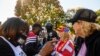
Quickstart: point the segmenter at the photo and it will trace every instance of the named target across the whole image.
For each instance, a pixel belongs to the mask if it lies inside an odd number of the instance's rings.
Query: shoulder
[[[0,46],[2,46],[7,45],[7,44],[0,36]]]
[[[1,55],[6,56],[10,56],[8,55],[13,56],[14,56],[14,55],[13,51],[9,45],[10,44],[7,44],[0,36],[0,56],[3,56]]]

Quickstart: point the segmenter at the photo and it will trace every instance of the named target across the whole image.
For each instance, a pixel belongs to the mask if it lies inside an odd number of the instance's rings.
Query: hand
[[[51,54],[54,49],[54,45],[52,44],[56,41],[48,41],[43,47],[40,51],[39,54],[42,56],[47,56]]]

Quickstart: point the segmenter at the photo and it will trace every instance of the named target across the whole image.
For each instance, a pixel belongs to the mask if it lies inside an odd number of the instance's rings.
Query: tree
[[[71,19],[75,13],[77,11],[74,9],[68,9],[66,13],[66,15],[67,19]]]
[[[65,16],[65,14],[62,8],[59,4],[59,1],[57,0],[18,0],[15,8],[15,15],[22,18],[28,22],[29,24],[33,24],[33,23],[38,21],[38,22],[42,23],[46,23],[46,20],[47,22],[49,18],[50,20],[53,24],[55,20],[63,19]]]
[[[77,8],[68,9],[66,13],[66,15],[67,19],[71,19],[73,17],[77,10],[82,9],[82,7],[75,7]]]
[[[100,16],[100,9],[96,11],[97,16]]]
[[[97,17],[96,21],[99,25],[100,23],[100,9],[96,11]]]
[[[100,24],[100,16],[98,16],[96,20],[97,23]]]

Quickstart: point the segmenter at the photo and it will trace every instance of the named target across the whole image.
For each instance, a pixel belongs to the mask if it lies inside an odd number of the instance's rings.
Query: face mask
[[[17,42],[22,45],[23,44],[25,43],[25,40],[21,38],[19,38]]]
[[[16,35],[17,41],[19,44],[24,44],[27,37],[27,35],[23,33],[24,34],[18,34]]]

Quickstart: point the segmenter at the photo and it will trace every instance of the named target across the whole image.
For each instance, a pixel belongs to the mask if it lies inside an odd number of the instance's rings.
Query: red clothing
[[[55,49],[58,55],[61,56],[73,56],[74,52],[74,46],[72,42],[70,41],[72,40],[66,40],[66,42],[64,42],[60,40],[56,46]]]
[[[30,32],[28,33],[28,37],[32,37],[36,35],[34,34],[36,33]]]
[[[30,32],[29,31],[28,36],[26,40],[26,43],[24,44],[32,43],[36,42],[37,36],[37,34],[36,36],[34,32]]]

